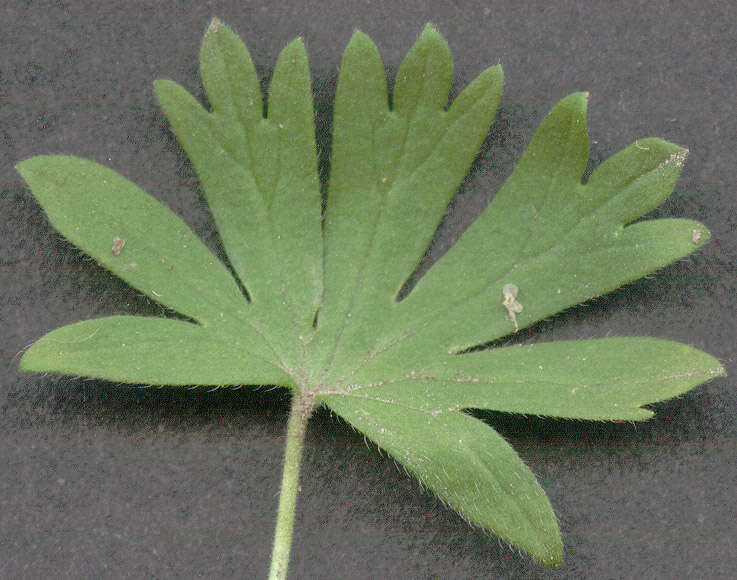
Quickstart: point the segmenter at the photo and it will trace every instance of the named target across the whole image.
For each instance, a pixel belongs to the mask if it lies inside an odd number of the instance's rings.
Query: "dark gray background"
[[[559,516],[565,547],[564,566],[552,572],[462,521],[344,423],[322,411],[308,430],[290,574],[292,578],[728,578],[737,576],[737,505],[735,461],[735,320],[737,93],[737,6],[732,2],[629,2],[624,10],[609,2],[364,2],[324,1],[304,3],[208,2],[5,2],[0,20],[0,364],[8,369],[0,378],[0,578],[264,578],[268,567],[288,401],[283,391],[140,389],[81,379],[18,374],[18,353],[48,330],[73,321],[115,313],[160,313],[160,309],[70,246],[51,228],[12,164],[38,153],[77,154],[107,164],[171,206],[217,251],[217,238],[189,164],[170,133],[151,90],[154,78],[170,77],[200,96],[197,56],[200,39],[212,15],[234,28],[248,45],[261,75],[269,76],[280,49],[296,35],[305,38],[313,72],[321,148],[329,145],[330,111],[339,59],[354,27],[374,38],[392,74],[426,22],[431,20],[447,38],[456,60],[455,91],[490,64],[503,63],[506,86],[497,120],[436,241],[437,256],[481,210],[510,171],[546,112],[570,91],[590,90],[591,167],[638,138],[657,135],[692,149],[674,195],[652,215],[701,219],[715,237],[702,251],[610,295],[552,318],[519,335],[519,341],[643,334],[682,341],[718,356],[732,376],[706,383],[679,399],[656,405],[657,419],[636,425],[489,417],[538,475]]]

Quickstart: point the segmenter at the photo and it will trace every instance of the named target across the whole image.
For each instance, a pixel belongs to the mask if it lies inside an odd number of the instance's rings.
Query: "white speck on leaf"
[[[700,243],[702,239],[702,231],[698,229],[693,229],[692,232],[692,241],[695,245],[696,244]]]
[[[666,159],[660,163],[657,167],[658,170],[662,169],[671,163],[675,163],[678,168],[682,167],[685,161],[688,151],[686,150],[682,150],[672,154]]]

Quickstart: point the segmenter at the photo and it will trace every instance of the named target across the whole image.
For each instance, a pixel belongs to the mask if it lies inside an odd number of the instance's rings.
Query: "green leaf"
[[[401,337],[405,344],[398,356],[435,346],[454,352],[512,333],[516,329],[503,305],[503,287],[510,282],[519,288],[518,300],[523,309],[515,318],[521,328],[583,301],[605,293],[649,273],[694,251],[709,239],[709,233],[701,224],[688,220],[652,220],[623,227],[662,202],[673,189],[687,151],[659,139],[644,139],[614,156],[600,166],[585,185],[580,184],[589,151],[585,115],[587,96],[578,92],[562,100],[546,118],[510,178],[477,221],[430,271],[422,278],[391,319],[392,325],[385,330],[382,342],[387,345]],[[464,321],[449,328],[447,318]]]
[[[210,325],[226,317],[244,318],[248,308],[238,287],[227,270],[177,216],[155,199],[115,172],[96,163],[75,157],[56,155],[35,157],[18,164],[17,169],[29,185],[53,225],[72,243],[80,248],[112,272],[156,301],[205,325]],[[116,248],[116,237],[120,246]]]
[[[301,358],[304,339],[310,332],[322,292],[322,264],[321,201],[318,176],[310,76],[304,47],[300,39],[290,43],[279,56],[270,88],[267,118],[263,114],[263,103],[258,79],[247,49],[234,33],[214,19],[204,38],[201,51],[201,71],[213,112],[208,113],[181,87],[170,81],[157,81],[155,85],[158,98],[178,137],[196,169],[230,261],[248,291],[255,310],[253,317],[272,332],[294,365]]]
[[[392,371],[387,368],[380,382],[359,371],[343,389],[344,396],[369,401],[390,401],[395,405],[419,410],[432,414],[449,412],[472,408],[569,418],[596,420],[644,420],[654,414],[641,406],[679,395],[724,372],[711,356],[680,343],[649,338],[621,338],[612,338],[535,344],[438,357],[426,366],[409,371],[400,361]]]
[[[317,342],[326,354],[321,381],[330,382],[336,371],[356,361],[356,355],[369,350],[397,311],[395,297],[425,251],[452,195],[458,188],[485,136],[499,102],[503,79],[499,65],[486,70],[445,110],[453,71],[448,46],[434,28],[428,25],[401,65],[395,83],[393,110],[389,108],[384,69],[374,44],[362,32],[355,33],[344,54],[336,94],[330,180],[325,225],[325,297],[321,310]]]
[[[303,427],[317,402],[326,405],[386,450],[459,513],[551,566],[561,563],[562,544],[553,510],[530,470],[497,432],[465,411],[479,409],[593,420],[643,420],[653,414],[643,406],[673,397],[725,372],[716,359],[691,347],[665,340],[625,337],[516,346],[468,352],[469,348],[497,339],[580,302],[601,295],[683,257],[706,243],[710,233],[698,222],[675,219],[636,221],[672,193],[687,150],[659,139],[642,139],[600,165],[584,185],[581,180],[588,158],[585,92],[564,98],[545,119],[513,173],[478,219],[401,301],[397,295],[426,250],[450,200],[467,173],[499,104],[503,76],[499,66],[486,69],[448,105],[453,66],[447,42],[428,24],[398,70],[390,102],[384,67],[374,43],[357,31],[344,52],[335,99],[330,179],[325,215],[322,221],[309,70],[302,41],[290,42],[278,59],[270,87],[266,114],[255,67],[244,44],[221,22],[213,20],[201,45],[201,72],[211,111],[170,80],[156,81],[157,95],[202,184],[230,262],[249,295],[182,222],[160,203],[108,168],[72,157],[42,155],[17,166],[58,231],[110,270],[162,304],[195,322],[124,315],[81,322],[50,332],[24,353],[20,369],[90,376],[122,382],[168,385],[275,384],[294,390],[272,575],[286,574]]]
[[[508,443],[492,429],[470,416],[452,411],[420,409],[380,396],[364,398],[361,405],[353,405],[347,396],[327,396],[322,398],[330,407],[384,449],[416,475],[425,486],[431,489],[468,520],[489,529],[507,541],[531,554],[542,563],[554,566],[561,562],[562,545],[557,526],[557,521],[546,495],[531,472]]]
[[[253,347],[252,337],[224,334],[186,322],[168,319],[136,316],[114,316],[75,323],[50,332],[37,342],[22,358],[20,370],[52,372],[101,378],[128,383],[183,385],[239,385],[247,375],[253,384],[290,384],[291,378],[267,357],[259,356]]]

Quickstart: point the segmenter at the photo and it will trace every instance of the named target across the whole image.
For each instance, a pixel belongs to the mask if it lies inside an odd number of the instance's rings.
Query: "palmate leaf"
[[[117,275],[163,305],[193,321],[121,315],[81,322],[48,333],[23,354],[20,369],[99,377],[121,382],[169,385],[273,384],[289,387],[307,419],[316,403],[325,404],[386,450],[468,520],[490,530],[550,566],[561,562],[562,546],[554,512],[531,471],[496,431],[463,411],[481,409],[593,420],[643,420],[653,414],[642,406],[669,398],[725,372],[715,358],[679,343],[647,338],[613,338],[467,351],[653,271],[696,250],[710,238],[707,229],[695,221],[670,219],[632,222],[666,199],[676,182],[687,151],[657,138],[642,140],[599,165],[585,185],[580,182],[587,162],[586,93],[571,94],[550,111],[513,173],[481,216],[401,301],[397,295],[425,251],[449,201],[463,179],[492,121],[502,87],[501,67],[488,68],[447,106],[453,66],[446,42],[429,24],[398,69],[390,107],[384,66],[371,39],[357,31],[344,52],[335,101],[330,183],[322,222],[309,69],[301,40],[290,43],[278,58],[264,115],[260,84],[247,49],[232,31],[214,19],[201,46],[201,72],[211,112],[172,81],[156,81],[157,96],[198,174],[233,269],[249,293],[246,298],[229,272],[169,209],[114,172],[92,162],[65,156],[40,156],[17,166],[58,231]]]

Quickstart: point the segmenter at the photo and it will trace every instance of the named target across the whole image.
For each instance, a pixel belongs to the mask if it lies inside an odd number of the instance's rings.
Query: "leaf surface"
[[[610,158],[598,168],[584,186],[580,183],[589,153],[585,114],[587,95],[578,92],[562,100],[546,118],[513,173],[479,219],[467,229],[456,244],[421,279],[406,300],[399,304],[381,341],[387,346],[399,338],[409,344],[395,352],[398,357],[434,346],[456,352],[516,331],[503,305],[503,287],[510,282],[519,288],[518,300],[524,309],[515,316],[521,328],[573,305],[605,293],[649,273],[694,251],[709,239],[709,232],[698,222],[674,219],[652,220],[625,226],[662,202],[671,193],[681,169],[686,150],[658,139],[645,139]],[[462,322],[448,325],[449,320]]]
[[[644,420],[653,414],[643,406],[678,395],[725,371],[716,359],[691,347],[665,340],[623,337],[516,346],[470,352],[466,350],[511,333],[575,304],[607,292],[691,253],[709,240],[709,232],[698,222],[679,219],[636,221],[672,193],[687,150],[659,139],[642,139],[604,162],[582,183],[588,156],[585,92],[566,96],[547,116],[509,179],[479,218],[400,302],[398,293],[426,251],[434,231],[484,139],[499,101],[503,78],[500,66],[486,69],[448,105],[453,65],[447,43],[429,24],[399,67],[390,101],[384,67],[374,43],[356,31],[344,53],[335,100],[330,179],[325,214],[322,220],[309,70],[302,41],[291,42],[280,55],[270,87],[266,112],[256,71],[245,44],[216,19],[205,34],[200,55],[201,73],[211,111],[173,81],[157,81],[157,96],[198,175],[237,280],[172,212],[126,179],[93,162],[65,156],[40,156],[17,165],[55,227],[68,239],[134,287],[195,322],[123,315],[86,321],[55,330],[36,342],[22,357],[21,370],[67,373],[132,383],[180,385],[274,384],[289,387],[309,404],[318,399],[382,447],[468,520],[486,528],[550,566],[562,561],[562,545],[554,512],[534,476],[501,435],[465,411],[479,409],[594,420]]]
[[[230,261],[248,291],[255,310],[253,315],[274,337],[294,365],[303,357],[304,343],[309,335],[322,292],[322,264],[321,201],[319,186],[310,77],[304,46],[299,39],[289,44],[279,56],[269,91],[268,116],[263,115],[264,106],[258,78],[247,48],[232,31],[214,19],[205,36],[200,53],[201,73],[213,111],[208,112],[178,84],[164,80],[155,82],[157,95],[175,133],[187,152],[199,177]]]
[[[53,225],[70,241],[118,276],[151,298],[207,326],[225,317],[224,313],[238,317],[245,316],[247,306],[239,289],[227,270],[181,220],[162,204],[114,171],[91,161],[71,156],[54,155],[34,157],[18,164],[17,168],[28,184]],[[114,248],[116,237],[125,244],[117,252]]]
[[[375,46],[365,34],[355,33],[344,54],[336,93],[330,181],[325,223],[325,298],[322,306],[318,343],[323,348],[325,360],[321,381],[331,382],[331,369],[339,369],[356,360],[356,354],[370,349],[383,327],[395,313],[395,297],[425,251],[452,195],[458,188],[485,137],[499,101],[503,79],[501,66],[486,69],[445,110],[452,76],[451,54],[444,40],[432,26],[427,26],[400,66],[394,86],[393,107],[389,106],[384,68]]]
[[[428,487],[471,522],[489,529],[511,543],[526,551],[545,564],[558,565],[562,559],[562,545],[557,529],[557,521],[546,495],[531,472],[508,443],[500,435],[480,421],[462,413],[441,411],[430,411],[387,398],[376,397],[364,400],[360,406],[351,404],[346,396],[324,396],[323,400],[334,410],[404,465]]]
[[[399,363],[393,371],[387,368],[381,381],[372,382],[359,373],[354,377],[355,383],[347,384],[340,390],[344,396],[356,399],[356,405],[361,406],[363,401],[383,401],[433,414],[473,408],[508,412],[593,420],[644,420],[654,414],[641,406],[677,396],[705,381],[724,373],[724,369],[709,355],[677,342],[641,337],[633,338],[619,337],[593,340],[565,341],[508,347],[438,358],[425,367],[408,371],[405,365]]]
[[[251,337],[220,333],[215,329],[205,328],[186,322],[168,319],[138,316],[115,316],[79,322],[56,329],[43,337],[23,356],[20,369],[24,371],[41,371],[102,378],[115,381],[148,385],[213,385],[239,385],[247,375],[250,384],[291,384],[292,378],[269,359],[258,355],[250,342]]]

